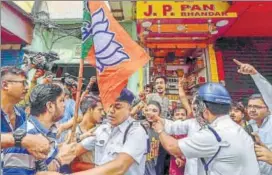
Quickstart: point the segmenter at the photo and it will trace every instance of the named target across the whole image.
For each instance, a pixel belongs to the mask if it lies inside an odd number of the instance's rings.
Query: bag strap
[[[135,122],[137,122],[139,121],[132,121],[134,122],[130,123],[128,127],[126,128],[123,140],[123,144],[125,144],[127,137],[128,132]],[[140,123],[141,127],[142,126],[148,136],[148,132],[142,123],[138,122]]]
[[[126,128],[123,140],[123,144],[125,144],[127,137],[128,132],[132,126],[133,126],[134,122],[138,122],[139,121],[133,121],[132,124],[131,122],[127,128]],[[150,151],[150,146],[149,137],[147,140],[147,153],[151,152]],[[148,136],[148,131],[147,130],[141,122],[138,123],[141,125],[141,126],[145,131]]]
[[[220,145],[217,151],[214,155],[208,162],[207,164],[204,158],[200,158],[201,161],[204,167],[206,174],[207,175],[208,175],[208,168],[210,164],[218,154],[220,152],[221,148],[221,147]],[[220,136],[218,134],[212,127],[208,126],[208,129],[212,132],[215,137],[217,141],[217,142],[221,142],[222,140]]]

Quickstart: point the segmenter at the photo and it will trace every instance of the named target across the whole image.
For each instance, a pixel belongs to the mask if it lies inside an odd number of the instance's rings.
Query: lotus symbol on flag
[[[120,43],[116,42],[115,37],[115,33],[109,31],[109,25],[110,25],[109,21],[105,15],[105,11],[101,8],[92,14],[92,24],[86,24],[84,25],[85,29],[85,36],[83,32],[83,42],[90,36],[94,37],[93,38],[94,47],[96,60],[96,66],[99,71],[99,72],[103,72],[104,68],[107,67],[116,65],[126,60],[129,60],[129,55],[124,52],[123,47]]]

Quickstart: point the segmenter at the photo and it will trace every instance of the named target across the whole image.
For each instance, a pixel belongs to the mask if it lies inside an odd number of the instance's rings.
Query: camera
[[[25,51],[24,59],[24,63],[29,65],[29,64],[33,65],[35,69],[41,69],[47,71],[51,71],[49,72],[56,73],[58,69],[58,68],[57,64],[53,63],[53,61],[58,60],[60,59],[57,53],[53,52],[47,52],[49,53],[41,52],[35,52],[27,50],[23,50]]]
[[[63,77],[55,78],[53,78],[53,81],[59,81],[66,85],[66,86],[70,87],[74,86],[77,87],[77,80],[76,82],[77,77],[74,76],[69,74],[70,73],[65,73]]]

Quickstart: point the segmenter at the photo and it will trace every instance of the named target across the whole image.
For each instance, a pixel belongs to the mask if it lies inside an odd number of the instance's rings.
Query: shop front
[[[167,1],[139,1],[137,4],[137,31],[141,42],[149,51],[152,58],[148,67],[149,79],[149,83],[153,83],[156,76],[160,75],[164,75],[168,78],[167,89],[167,95],[172,102],[172,105],[175,106],[179,100],[178,93],[178,78],[184,75],[187,78],[188,82],[185,88],[190,97],[200,85],[207,82],[220,82],[221,77],[220,67],[222,67],[222,60],[218,60],[214,46],[216,40],[235,22],[237,15],[235,12],[228,12],[230,5],[228,2],[203,1],[189,2]]]
[[[1,66],[20,66],[23,62],[23,57],[24,51],[20,49],[25,45],[31,43],[32,39],[33,26],[32,21],[29,15],[12,2],[1,2]],[[20,26],[20,28],[17,27]]]

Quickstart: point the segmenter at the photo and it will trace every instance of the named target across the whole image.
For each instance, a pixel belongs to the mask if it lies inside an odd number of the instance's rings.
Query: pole
[[[84,60],[82,59],[80,59],[80,64],[78,78],[78,84],[76,98],[75,112],[74,117],[73,124],[70,137],[68,143],[71,143],[74,137],[75,137],[75,133],[78,119],[78,113],[80,104],[80,100],[82,85],[83,74]]]

